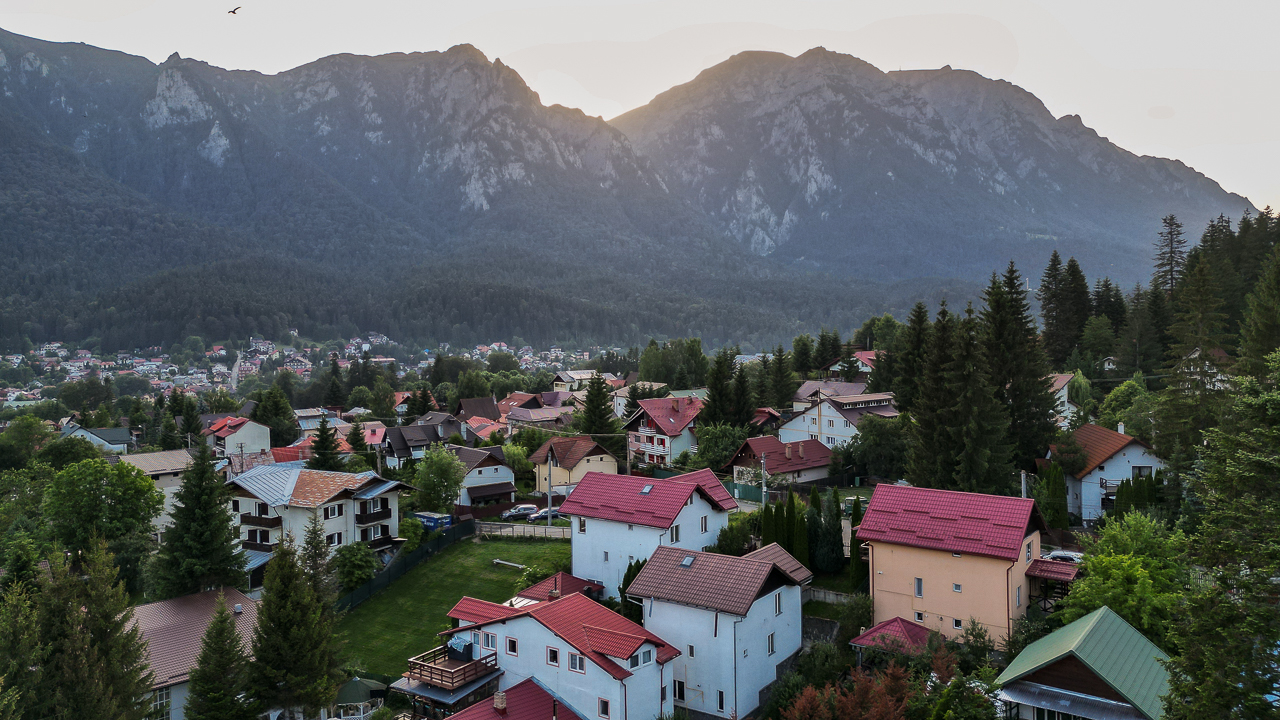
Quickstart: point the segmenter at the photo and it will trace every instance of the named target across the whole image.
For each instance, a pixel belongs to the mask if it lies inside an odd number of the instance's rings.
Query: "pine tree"
[[[230,496],[227,487],[214,471],[211,454],[207,444],[200,443],[191,465],[183,472],[181,484],[174,498],[171,527],[163,534],[159,550],[152,566],[154,589],[159,598],[169,598],[198,592],[218,586],[235,586],[244,579],[245,558],[239,547],[238,531],[229,507]]]
[[[806,510],[802,504],[798,503],[792,508],[796,513],[793,529],[791,554],[803,565],[810,566],[809,549],[810,545],[809,530],[809,518],[817,513],[811,507]]]
[[[933,328],[930,322],[927,306],[922,302],[918,302],[913,307],[909,315],[906,330],[898,336],[901,340],[898,352],[894,352],[896,374],[892,376],[891,387],[895,395],[895,404],[899,411],[906,413],[913,413],[919,396],[920,384],[926,370]],[[877,363],[877,373],[881,366]]]
[[[234,616],[228,610],[223,596],[219,595],[214,615],[204,635],[196,666],[190,672],[187,699],[183,716],[188,720],[252,720],[257,716],[246,696],[249,660],[235,626]]]
[[[773,355],[771,366],[771,378],[770,387],[772,395],[772,405],[775,409],[784,410],[791,406],[792,399],[797,388],[793,382],[789,356],[780,344]]]
[[[1078,346],[1086,322],[1090,314],[1090,298],[1088,284],[1075,258],[1070,258],[1065,267],[1060,270],[1054,265],[1060,263],[1060,258],[1055,251],[1037,295],[1042,305],[1044,349],[1055,366],[1061,367],[1074,348]]]
[[[760,359],[759,364],[755,379],[755,396],[757,404],[762,407],[771,407],[773,396],[770,390],[770,385],[772,374],[771,362],[769,356],[765,355]]]
[[[39,619],[33,591],[34,585],[14,583],[8,586],[0,596],[0,678],[4,678],[4,690],[14,698],[14,707],[24,710],[17,717],[34,719],[42,716],[43,699],[39,695],[42,677],[48,663],[48,648],[39,635]]]
[[[608,386],[603,377],[598,374],[592,377],[587,386],[587,393],[582,407],[575,419],[579,431],[592,436],[594,440],[617,457],[622,457],[626,449],[625,438],[619,435],[620,427],[614,415]]]
[[[982,314],[982,343],[991,385],[999,402],[1006,408],[1010,421],[1010,437],[1016,462],[1028,470],[1034,459],[1044,457],[1055,429],[1053,423],[1055,399],[1051,391],[1048,361],[1040,345],[1025,288],[1014,263],[1010,263],[1002,279],[993,278],[985,294],[986,307]]]
[[[1266,372],[1266,357],[1280,347],[1280,245],[1270,253],[1257,283],[1248,298],[1241,333],[1239,371],[1256,377],[1263,377]]]
[[[1045,349],[1053,360],[1063,343],[1058,336],[1061,328],[1061,293],[1064,271],[1060,255],[1056,249],[1051,254],[1049,263],[1042,275],[1039,286],[1035,292],[1041,308],[1041,325]]]
[[[273,386],[255,407],[251,415],[251,419],[269,428],[272,447],[284,447],[296,440],[299,434],[296,416],[284,391],[278,386]]]
[[[333,602],[336,597],[336,582],[332,566],[329,547],[326,540],[324,526],[318,514],[312,514],[305,530],[303,542],[298,553],[298,560],[314,599],[322,610],[322,619],[331,619]]]
[[[702,424],[725,424],[731,421],[733,401],[733,360],[727,348],[722,348],[714,357],[707,373],[707,395],[702,409],[699,414]]]
[[[803,381],[813,369],[814,351],[814,339],[808,333],[797,336],[793,341],[792,351],[794,369]]]
[[[312,446],[313,456],[305,462],[307,468],[313,470],[340,472],[345,469],[345,464],[340,455],[335,430],[329,425],[327,416],[322,418],[317,434],[313,440]]]
[[[771,504],[764,502],[761,508],[761,541],[762,547],[777,542],[777,536],[775,522],[775,513]]]
[[[795,497],[794,493],[788,490],[786,499],[782,506],[782,522],[778,525],[777,530],[779,543],[789,552],[794,552],[795,529],[797,522],[797,514]]]
[[[1105,277],[1096,282],[1091,298],[1091,305],[1094,316],[1107,318],[1111,324],[1112,332],[1118,334],[1125,323],[1127,310],[1127,306],[1122,290],[1109,279]]]
[[[820,332],[813,355],[813,369],[823,369],[841,356],[841,344],[839,336],[836,331],[823,328]]]
[[[328,381],[324,400],[324,404],[329,407],[336,407],[343,406],[348,395],[342,377],[342,373],[337,352],[332,352],[329,357],[329,366]]]
[[[1155,438],[1158,450],[1166,456],[1175,441],[1182,447],[1198,447],[1204,430],[1217,424],[1217,418],[1226,399],[1225,367],[1227,338],[1225,330],[1225,316],[1221,311],[1222,301],[1205,262],[1199,262],[1185,276],[1183,285],[1175,297],[1177,316],[1169,332],[1175,341],[1170,349],[1171,376],[1165,389],[1161,393]]]
[[[330,665],[332,638],[324,621],[322,609],[300,564],[292,537],[286,536],[267,567],[264,579],[263,598],[258,610],[258,619],[252,643],[252,655],[248,683],[249,697],[260,707],[285,709],[286,717],[312,716],[322,708],[330,706],[336,696],[337,682]]]
[[[851,573],[854,591],[859,591],[863,583],[867,581],[869,574],[866,560],[862,560],[859,544],[857,540],[857,529],[862,522],[863,510],[860,496],[855,496],[851,517]]]
[[[1155,243],[1155,268],[1152,280],[1153,287],[1159,286],[1169,293],[1177,286],[1185,267],[1187,258],[1186,241],[1182,225],[1173,214],[1162,218],[1162,228]]]
[[[203,424],[200,420],[197,402],[194,397],[186,396],[182,414],[181,433],[184,445],[188,447],[202,441]]]
[[[907,465],[907,477],[913,484],[924,487],[942,487],[949,485],[956,468],[949,430],[958,425],[952,416],[954,394],[958,389],[949,384],[946,373],[952,362],[954,348],[955,322],[944,301],[939,309],[930,334],[926,357],[918,383],[918,393],[913,405],[912,416],[915,422],[911,427],[911,439]]]
[[[368,460],[371,454],[369,447],[365,439],[365,432],[363,428],[362,423],[357,420],[353,424],[346,437],[347,444],[351,449],[353,457],[360,458]],[[368,463],[371,467],[373,463]]]
[[[729,423],[738,427],[750,427],[756,408],[755,400],[745,366],[739,366],[734,376],[733,389],[733,412]]]
[[[160,432],[159,443],[158,443],[162,450],[178,450],[185,446],[184,442],[179,432],[178,427],[171,414],[165,413]]]
[[[1012,473],[1010,458],[1011,445],[1007,440],[1009,420],[1006,407],[998,401],[987,374],[984,357],[980,345],[978,324],[971,306],[958,327],[954,356],[944,372],[945,381],[957,395],[950,411],[948,427],[951,445],[938,460],[953,463],[950,487],[971,492],[1000,492],[1009,481]]]

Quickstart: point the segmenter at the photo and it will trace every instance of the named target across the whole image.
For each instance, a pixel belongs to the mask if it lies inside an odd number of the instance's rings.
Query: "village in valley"
[[[704,347],[700,338],[654,339],[643,347],[532,347],[518,339],[461,350],[442,342],[407,344],[373,331],[351,339],[190,337],[130,351],[48,339],[5,357],[0,373],[0,718],[41,719],[70,702],[100,709],[85,717],[162,719],[335,718],[418,720],[897,719],[1152,720],[1199,717],[1268,718],[1277,706],[1275,547],[1254,542],[1278,520],[1276,434],[1280,424],[1280,264],[1274,219],[1265,214],[1191,247],[1167,218],[1150,285],[1127,293],[1054,253],[1034,289],[1011,262],[970,307],[917,304],[907,318],[872,317],[860,328],[803,333],[777,348]]]

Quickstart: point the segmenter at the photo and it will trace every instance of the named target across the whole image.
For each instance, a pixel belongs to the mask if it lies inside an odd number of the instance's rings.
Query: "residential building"
[[[129,428],[86,428],[74,422],[69,422],[62,427],[60,438],[75,437],[83,438],[105,453],[124,455],[133,447],[133,437]]]
[[[573,707],[585,707],[604,720],[653,720],[673,708],[666,688],[671,680],[668,665],[681,651],[652,632],[579,593],[554,600],[517,608],[465,597],[448,613],[458,626],[445,632],[466,640],[465,651],[473,660],[490,660],[499,671],[498,690],[506,690],[533,676]],[[409,674],[412,679],[416,667],[411,659]],[[431,669],[420,674],[428,678]]]
[[[560,430],[568,426],[571,422],[575,411],[574,407],[566,405],[557,405],[534,408],[527,408],[519,407],[511,409],[506,416],[508,436],[512,435],[524,428],[531,427],[540,428],[548,430]]]
[[[1079,406],[1069,400],[1068,385],[1074,375],[1069,372],[1049,375],[1050,389],[1054,396],[1054,419],[1059,428],[1063,430],[1069,429],[1073,415],[1079,410]]]
[[[734,454],[723,469],[732,471],[734,482],[744,483],[761,482],[761,472],[771,481],[792,483],[812,481],[828,477],[832,450],[819,441],[810,439],[784,443],[774,436],[765,435],[748,439]]]
[[[674,397],[651,399],[639,401],[640,411],[628,421],[625,427],[628,437],[629,451],[634,462],[662,466],[668,465],[683,452],[697,453],[696,419],[704,404],[698,397]]]
[[[1013,621],[1023,616],[1037,586],[1032,580],[1047,575],[1057,578],[1056,568],[1064,563],[1040,559],[1040,537],[1048,529],[1034,500],[1029,499],[886,484],[878,484],[874,491],[856,535],[868,559],[876,625],[898,616],[955,639],[971,618],[979,622],[994,639],[1010,634]]]
[[[1163,664],[1168,656],[1108,607],[1104,606],[1030,644],[1012,660],[995,682],[1001,687],[996,696],[1005,703],[1006,717],[1024,720],[1074,720],[1078,718],[1105,718],[1109,720],[1160,720],[1163,716],[1162,698],[1168,691],[1168,673]]]
[[[390,549],[399,531],[399,495],[402,490],[413,490],[400,482],[385,480],[372,471],[357,474],[313,470],[287,465],[259,465],[227,481],[232,491],[231,509],[238,519],[242,544],[249,561],[250,587],[260,587],[261,568],[272,555],[276,546],[286,534],[290,534],[300,542],[312,517],[320,516],[328,545],[333,548],[356,542],[364,542],[376,550]]]
[[[495,692],[491,699],[476,703],[450,716],[450,720],[586,720],[593,716],[577,709],[535,677],[532,676],[502,691]]]
[[[696,551],[670,546],[658,547],[626,591],[628,601],[641,601],[645,628],[667,638],[679,638],[682,654],[670,663],[669,695],[676,708],[681,708],[692,718],[742,718],[755,711],[774,682],[789,668],[802,645],[802,587],[813,579],[812,573],[776,543],[741,557]]]
[[[570,517],[572,529],[572,566],[574,574],[604,585],[607,597],[617,597],[628,563],[650,557],[659,546],[668,545],[688,550],[701,550],[714,544],[721,529],[727,526],[729,512],[738,506],[712,471],[705,469],[667,479],[659,479],[588,472],[558,510],[562,515]]]
[[[232,586],[136,606],[133,610],[133,626],[138,628],[146,646],[145,659],[153,678],[150,701],[151,709],[147,717],[157,720],[183,720],[189,691],[190,672],[196,667],[204,636],[216,610],[218,597],[222,596],[228,609],[232,611],[235,630],[246,649],[251,644],[257,617],[258,603]]]
[[[559,572],[519,592],[513,601],[517,600],[525,603],[534,602],[544,602],[577,593],[582,593],[593,598],[599,598],[604,588],[600,584],[589,581],[564,572]],[[523,605],[511,605],[517,607]]]
[[[793,396],[793,412],[800,412],[806,409],[816,401],[824,397],[859,395],[865,393],[866,383],[862,382],[848,382],[832,379],[804,381]]]
[[[597,375],[601,375],[606,381],[616,379],[612,373],[600,373],[595,370],[564,370],[556,373],[553,383],[553,390],[563,392],[574,392],[585,388],[591,379]]]
[[[212,423],[203,433],[214,455],[218,457],[227,457],[231,455],[245,455],[258,453],[271,448],[269,428],[245,417],[226,416]]]
[[[296,421],[303,437],[311,437],[318,434],[322,420],[327,419],[330,426],[334,426],[339,421],[335,413],[325,408],[307,408],[295,410]]]
[[[473,448],[451,444],[443,446],[461,460],[466,468],[463,485],[455,504],[470,507],[499,503],[514,502],[515,498],[514,472],[506,463],[502,447],[496,446]]]
[[[156,532],[162,534],[172,523],[172,513],[174,506],[174,499],[181,486],[181,475],[192,463],[191,453],[184,449],[121,456],[118,460],[139,468],[153,480],[155,487],[164,493],[164,502],[161,515],[152,522]]]
[[[472,418],[484,418],[495,422],[502,416],[497,402],[492,396],[488,397],[459,399],[458,405],[455,409],[454,415],[462,422]]]
[[[864,416],[873,415],[888,418],[896,417],[899,413],[894,406],[892,392],[828,397],[821,397],[780,426],[778,438],[783,442],[787,443],[810,439],[820,441],[829,448],[848,442],[858,433],[857,426]]]
[[[638,381],[612,391],[610,395],[615,417],[622,419],[626,418],[626,409],[629,399],[632,386],[638,386],[648,392],[650,396],[660,391],[664,394],[667,387],[666,383],[646,382]]]
[[[616,475],[618,468],[617,459],[589,436],[552,437],[527,458],[535,467],[536,490],[545,493],[568,494],[578,483],[586,473],[593,471]]]
[[[1165,467],[1164,462],[1156,457],[1151,447],[1142,441],[1123,433],[1123,424],[1115,431],[1093,424],[1086,424],[1079,427],[1073,434],[1077,444],[1083,449],[1086,459],[1085,465],[1078,474],[1067,476],[1068,510],[1087,523],[1095,521],[1113,507],[1116,491],[1122,481],[1150,476]]]
[[[407,458],[421,459],[427,448],[432,445],[446,442],[455,435],[462,438],[464,443],[472,442],[471,435],[465,423],[461,423],[451,414],[439,412],[431,412],[419,417],[411,425],[385,428],[382,443],[383,458],[389,468],[397,468]]]

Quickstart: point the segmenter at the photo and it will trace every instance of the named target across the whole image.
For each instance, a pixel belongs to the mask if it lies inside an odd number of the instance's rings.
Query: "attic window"
[[[641,491],[640,494],[645,495],[649,495],[653,488],[653,484],[646,484]]]
[[[691,566],[694,560],[694,556],[685,556],[681,562],[681,566],[686,568]]]

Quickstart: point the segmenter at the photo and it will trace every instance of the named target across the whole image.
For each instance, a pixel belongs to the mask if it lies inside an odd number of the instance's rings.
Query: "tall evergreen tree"
[[[1215,424],[1226,398],[1226,347],[1225,316],[1220,310],[1222,303],[1205,262],[1200,262],[1187,274],[1183,285],[1176,296],[1177,317],[1170,331],[1175,341],[1170,349],[1171,377],[1161,396],[1155,440],[1157,449],[1167,456],[1175,442],[1181,447],[1199,447],[1202,433]]]
[[[955,456],[949,430],[957,426],[952,415],[954,392],[958,389],[950,386],[946,373],[953,360],[956,322],[943,301],[939,309],[930,334],[927,355],[918,384],[918,395],[913,403],[912,416],[915,422],[911,427],[911,439],[906,474],[913,484],[925,487],[943,487],[949,484],[956,467]]]
[[[361,422],[357,420],[353,423],[351,428],[346,437],[347,444],[351,449],[353,457],[361,458],[368,461],[371,454],[369,447],[365,439],[365,431]],[[372,462],[368,462],[369,465],[372,466]]]
[[[1010,457],[1012,445],[1007,440],[1009,422],[1007,407],[999,401],[988,377],[985,358],[981,349],[978,323],[971,306],[957,329],[954,355],[944,374],[945,380],[957,395],[949,414],[950,447],[947,454],[954,456],[950,488],[973,492],[1000,492],[1009,483],[1012,472]]]
[[[594,440],[619,458],[626,451],[625,438],[619,435],[620,426],[614,415],[608,385],[598,373],[592,377],[587,386],[587,393],[582,407],[575,419],[579,431],[592,436]]]
[[[14,700],[14,706],[22,711],[15,717],[32,720],[43,716],[45,701],[39,694],[43,674],[46,670],[48,658],[48,647],[40,636],[39,618],[32,585],[14,583],[8,586],[0,594],[0,678],[3,678],[5,692],[10,693]]]
[[[1048,361],[1040,345],[1025,288],[1014,263],[1010,263],[1002,279],[994,276],[984,296],[986,304],[981,316],[981,340],[991,385],[997,399],[1008,411],[1015,462],[1029,470],[1035,459],[1044,457],[1055,430],[1053,422],[1055,400],[1051,390]]]
[[[285,447],[297,439],[299,432],[294,412],[284,391],[279,386],[273,386],[256,406],[251,414],[253,420],[269,428],[272,447]]]
[[[224,597],[220,595],[211,621],[204,634],[196,665],[190,672],[187,699],[184,711],[185,720],[252,720],[257,716],[246,696],[249,660],[235,625],[234,616],[227,609]]]
[[[764,502],[761,508],[761,539],[762,547],[777,542],[776,522],[774,510],[771,504]]]
[[[793,531],[791,554],[801,563],[807,566],[811,566],[810,553],[810,531],[809,526],[810,518],[817,518],[817,512],[812,508],[797,502],[795,507],[796,515]]]
[[[733,360],[728,348],[722,348],[716,354],[706,375],[707,385],[707,396],[700,414],[700,421],[706,424],[726,424],[730,422],[733,411]]]
[[[1107,318],[1111,324],[1112,333],[1119,333],[1125,322],[1127,309],[1127,305],[1122,290],[1109,279],[1105,277],[1096,282],[1091,297],[1091,304],[1093,315]]]
[[[828,331],[824,327],[820,332],[813,355],[813,369],[823,369],[832,362],[840,358],[841,354],[841,343],[839,335],[835,330]]]
[[[786,501],[782,505],[782,522],[777,528],[779,543],[789,552],[795,552],[795,530],[797,522],[797,511],[795,494],[788,490]]]
[[[1173,214],[1162,218],[1162,227],[1155,242],[1155,257],[1152,287],[1160,286],[1168,294],[1177,286],[1186,264],[1187,254],[1187,243],[1181,222]]]
[[[750,427],[756,408],[755,400],[745,366],[739,366],[733,378],[733,411],[730,418],[730,423],[738,427]]]
[[[920,385],[927,365],[932,332],[927,306],[922,302],[917,302],[909,313],[906,331],[897,335],[901,342],[897,343],[897,349],[892,367],[886,366],[885,371],[896,371],[891,377],[891,388],[895,395],[895,405],[903,413],[913,413],[919,393]],[[873,377],[882,370],[878,361]]]
[[[171,598],[221,586],[235,586],[244,579],[245,558],[239,547],[239,534],[229,508],[230,493],[213,468],[212,457],[207,443],[200,443],[191,465],[182,473],[182,482],[174,498],[171,527],[163,534],[158,554],[152,564],[154,590],[159,598]]]
[[[1241,332],[1239,371],[1257,377],[1266,375],[1266,357],[1280,347],[1280,245],[1269,254],[1262,272],[1248,299]]]
[[[343,406],[346,399],[349,394],[346,390],[342,377],[342,373],[337,352],[332,352],[329,357],[329,365],[328,380],[324,400],[324,404],[329,407]]]
[[[813,370],[814,350],[814,339],[806,333],[798,336],[793,340],[792,355],[794,368],[802,380]]]
[[[789,356],[780,344],[772,357],[771,366],[771,379],[772,405],[775,409],[784,410],[790,407],[797,387],[793,381]]]
[[[323,619],[323,610],[300,563],[292,537],[288,536],[279,544],[264,577],[263,598],[258,610],[258,620],[254,634],[248,684],[249,694],[259,708],[283,708],[288,719],[311,716],[332,704],[336,696],[337,684],[330,667],[332,638]]]
[[[854,591],[860,591],[861,586],[869,577],[867,562],[862,559],[859,545],[856,541],[856,529],[861,523],[863,516],[863,509],[860,495],[855,497],[850,519],[851,527],[855,529],[851,531],[851,573]]]
[[[325,471],[340,472],[345,470],[345,463],[341,458],[335,430],[329,425],[327,416],[322,417],[318,432],[312,443],[312,457],[305,462],[308,469]]]
[[[770,387],[772,372],[771,362],[769,356],[765,355],[760,359],[755,378],[755,396],[757,404],[762,407],[771,406],[773,396]]]
[[[189,447],[202,441],[203,424],[200,419],[197,400],[191,396],[186,396],[182,416],[181,431],[184,446]]]
[[[1052,360],[1061,343],[1057,335],[1061,326],[1060,314],[1061,290],[1064,273],[1062,260],[1056,248],[1052,253],[1048,264],[1042,275],[1035,295],[1040,304],[1041,312],[1041,325],[1045,347]]]
[[[186,445],[179,431],[178,427],[172,415],[165,412],[160,430],[159,445],[162,450],[176,450],[181,449]]]

